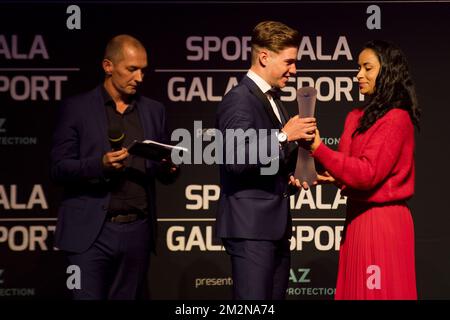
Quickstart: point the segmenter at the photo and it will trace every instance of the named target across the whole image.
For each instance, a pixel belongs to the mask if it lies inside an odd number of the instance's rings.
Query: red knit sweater
[[[407,111],[400,109],[392,109],[381,118],[366,132],[352,137],[354,131],[359,124],[359,120],[363,114],[363,110],[359,108],[349,113],[346,119],[344,130],[339,143],[338,151],[334,151],[322,143],[311,155],[316,159],[321,162],[328,172],[338,181],[343,184],[342,193],[352,199],[369,202],[382,203],[409,199],[414,194],[414,127]]]

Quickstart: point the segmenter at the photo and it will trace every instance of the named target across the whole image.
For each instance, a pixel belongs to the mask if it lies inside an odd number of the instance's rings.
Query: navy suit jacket
[[[289,196],[297,190],[288,187],[288,176],[295,170],[297,144],[289,142],[279,153],[279,157],[273,161],[279,161],[279,171],[273,175],[261,175],[260,169],[262,165],[259,161],[255,164],[234,164],[226,163],[220,166],[220,177],[221,191],[216,222],[216,232],[218,237],[225,238],[239,238],[265,240],[278,240],[291,235],[291,219],[289,207]],[[270,129],[281,129],[281,125],[274,112],[267,97],[249,77],[245,76],[240,83],[225,95],[217,110],[216,128],[220,130],[224,136],[225,146],[224,154],[230,151],[226,146],[231,142],[226,139],[226,129],[268,129],[268,135],[258,134],[252,143],[267,143],[270,139]],[[245,148],[244,152],[248,154],[251,142],[248,141],[244,144],[234,146],[234,152],[238,153],[240,148]],[[285,119],[289,119],[287,111],[281,106]]]
[[[103,169],[102,160],[103,155],[111,149],[108,139],[108,124],[106,112],[100,85],[93,90],[67,99],[62,102],[60,107],[52,144],[51,157],[51,176],[52,180],[64,186],[63,199],[58,212],[58,220],[55,233],[55,244],[59,249],[79,253],[88,249],[95,240],[101,229],[105,219],[110,197],[106,184],[108,179]],[[165,127],[165,110],[162,104],[154,100],[138,95],[136,99],[137,107],[144,133],[144,138],[162,142],[167,142]],[[146,173],[149,179],[148,190],[147,189],[150,225],[155,238],[156,232],[155,181],[155,176],[166,183],[159,163],[146,159]]]

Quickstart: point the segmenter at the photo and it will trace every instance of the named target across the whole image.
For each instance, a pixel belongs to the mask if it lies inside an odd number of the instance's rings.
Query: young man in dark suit
[[[164,183],[174,182],[179,169],[168,161],[163,163],[132,156],[125,147],[135,140],[149,139],[161,142],[167,142],[165,127],[165,108],[161,103],[137,94],[137,87],[142,83],[147,62],[146,50],[138,40],[128,35],[119,35],[110,40],[106,48],[103,63],[105,81],[93,90],[67,99],[61,104],[53,140],[51,156],[51,178],[64,186],[64,195],[59,210],[55,239],[57,247],[67,253],[70,264],[78,266],[81,273],[81,289],[73,289],[74,299],[139,299],[148,268],[150,252],[154,248],[156,232],[155,177]],[[114,139],[123,142],[113,151]]]
[[[260,23],[254,28],[252,36],[252,65],[246,76],[224,98],[217,110],[216,126],[224,136],[226,161],[220,167],[221,193],[216,223],[217,236],[221,238],[227,252],[231,257],[233,282],[233,295],[235,299],[284,299],[288,283],[290,263],[290,240],[292,229],[289,208],[289,196],[301,186],[300,182],[292,177],[295,168],[298,140],[312,140],[316,126],[315,118],[290,117],[279,99],[278,93],[281,88],[285,87],[289,77],[295,75],[297,55],[300,39],[298,32],[279,22],[266,21]],[[251,159],[257,147],[266,144],[278,153],[271,163],[264,165],[262,161],[241,163],[230,161],[236,153],[245,155],[245,159]],[[248,133],[248,139],[241,139],[241,143],[233,143],[225,132],[240,129]],[[273,164],[274,160],[277,164],[276,169],[272,174],[263,174],[263,168]]]

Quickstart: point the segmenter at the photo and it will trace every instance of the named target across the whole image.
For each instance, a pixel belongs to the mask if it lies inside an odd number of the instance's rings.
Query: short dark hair
[[[294,47],[298,48],[300,44],[301,38],[297,30],[295,30],[280,22],[274,21],[264,21],[257,24],[253,30],[251,42],[252,52],[252,64],[256,59],[256,55],[260,48],[265,48],[277,53],[287,48]]]
[[[409,69],[405,55],[401,49],[393,43],[381,40],[374,40],[368,42],[364,45],[362,50],[369,49],[375,53],[380,63],[380,70],[376,80],[375,89],[374,93],[370,96],[369,100],[365,106],[364,113],[354,134],[359,134],[368,130],[373,124],[390,110],[394,108],[398,108],[406,110],[409,114],[412,121],[417,128],[420,129],[420,122],[421,110],[419,106],[415,88]]]
[[[145,48],[141,42],[137,39],[132,36],[126,34],[122,34],[114,37],[107,43],[104,54],[104,59],[107,59],[115,63],[119,62],[123,57],[123,49],[127,44],[135,48],[142,49],[145,51]]]

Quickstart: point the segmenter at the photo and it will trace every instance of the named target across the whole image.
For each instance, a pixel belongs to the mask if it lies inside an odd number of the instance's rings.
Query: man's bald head
[[[118,35],[109,41],[106,48],[104,58],[102,62],[102,66],[105,73],[105,78],[104,85],[109,94],[113,97],[121,96],[124,100],[128,96],[135,94],[138,86],[143,81],[145,68],[147,67],[147,56],[146,51],[142,43],[133,37],[128,35]]]
[[[140,41],[129,35],[123,34],[113,37],[108,43],[106,47],[104,55],[104,59],[108,59],[114,63],[118,63],[122,60],[124,56],[123,51],[124,53],[124,48],[132,48],[141,50],[146,51],[145,48]]]

